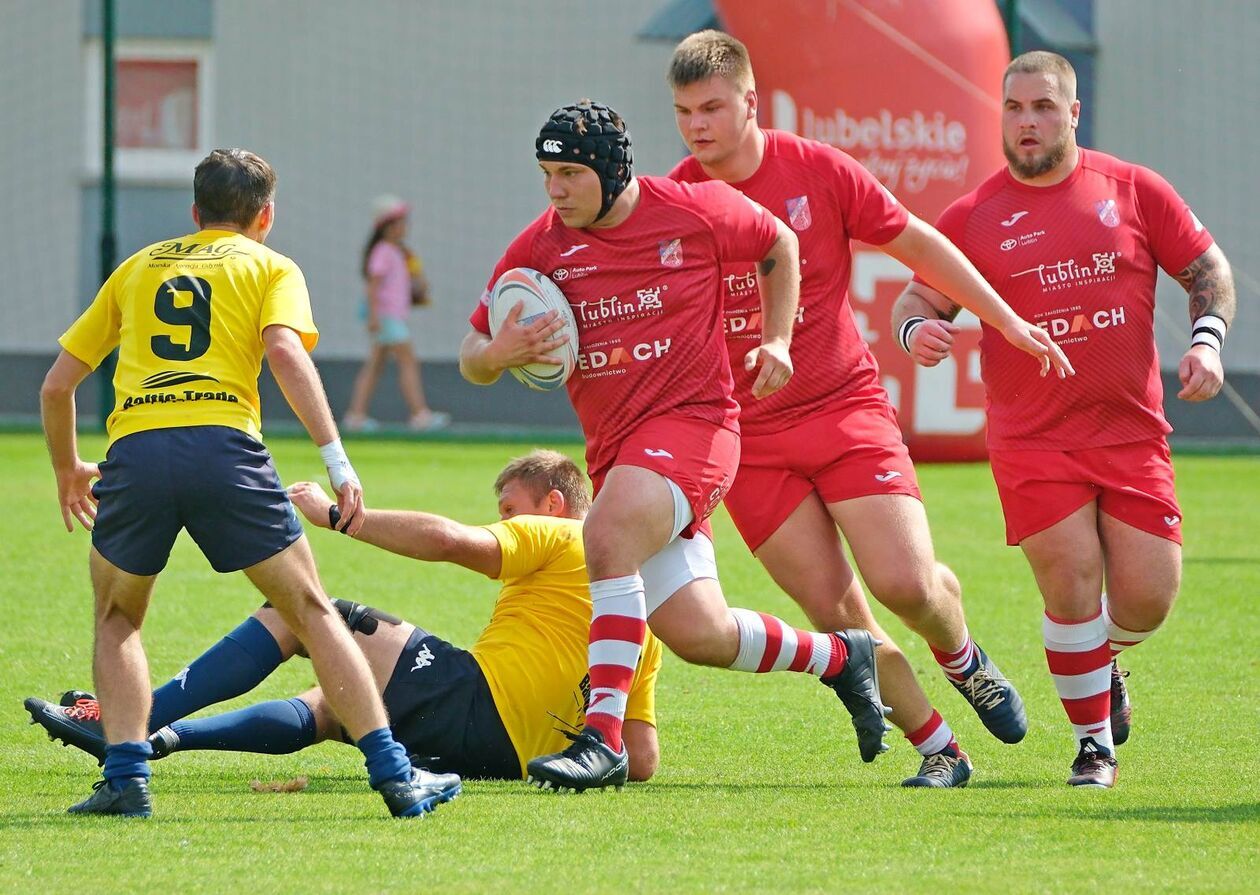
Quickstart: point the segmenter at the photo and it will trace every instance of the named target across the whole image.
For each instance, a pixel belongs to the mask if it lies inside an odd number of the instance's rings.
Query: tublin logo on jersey
[[[681,267],[683,263],[683,254],[681,242],[681,238],[676,238],[672,240],[663,240],[659,242],[660,263],[664,266],[675,268]]]
[[[1001,226],[1009,228],[1013,226],[1023,217],[1030,212],[1023,210],[1015,212],[1010,218],[1000,222]]]
[[[723,281],[728,297],[749,295],[757,290],[757,279],[755,271],[750,271],[744,275],[734,274],[728,274],[723,277]]]
[[[217,378],[209,375],[174,371],[161,371],[142,380],[142,386],[147,389],[164,388],[196,381],[220,382]]]
[[[626,300],[617,295],[591,300],[584,300],[572,306],[578,323],[587,327],[595,327],[608,322],[661,316],[664,312],[662,294],[668,291],[668,284],[637,289],[634,300]]]
[[[1074,259],[1068,259],[1046,264],[1011,274],[1012,279],[1036,273],[1043,292],[1053,292],[1078,286],[1109,282],[1114,282],[1116,275],[1116,259],[1122,255],[1118,252],[1092,253],[1092,265],[1079,263]]]
[[[1095,202],[1095,208],[1101,223],[1110,228],[1114,228],[1119,226],[1121,221],[1115,199],[1107,199]]]
[[[789,219],[789,223],[794,230],[801,231],[807,230],[813,224],[807,195],[785,200]]]

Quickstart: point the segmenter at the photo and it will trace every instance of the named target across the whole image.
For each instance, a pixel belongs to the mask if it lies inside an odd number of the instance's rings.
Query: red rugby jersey
[[[902,233],[909,214],[866,168],[839,149],[782,131],[764,130],[766,141],[763,161],[751,178],[731,185],[790,225],[800,241],[802,272],[800,305],[790,347],[796,373],[785,388],[760,401],[751,396],[756,374],[743,371],[743,356],[760,343],[760,301],[754,265],[745,263],[724,265],[723,282],[726,298],[724,327],[741,411],[740,424],[746,434],[766,434],[780,431],[804,419],[832,400],[863,392],[882,395],[877,364],[858,327],[848,297],[851,267],[850,239],[881,246]],[[675,167],[669,177],[686,182],[704,182],[710,179],[696,160],[690,156]]]
[[[685,185],[660,177],[639,177],[640,201],[627,220],[613,228],[571,229],[549,208],[517,236],[501,258],[470,321],[476,330],[489,335],[487,304],[490,290],[504,271],[516,267],[534,268],[550,276],[567,296],[579,329],[579,367],[566,385],[586,437],[588,472],[598,476],[612,463],[621,440],[646,419],[669,414],[701,419],[737,431],[738,406],[732,396],[732,380],[722,335],[721,265],[764,259],[778,235],[774,221],[763,209],[722,183]]]
[[[1004,168],[945,210],[936,226],[954,242],[1019,315],[1047,330],[1072,362],[1077,375],[1064,380],[1039,377],[1039,365],[986,324],[981,340],[982,377],[987,390],[988,444],[993,449],[1083,449],[1143,440],[1168,433],[1154,334],[1156,266],[1175,276],[1211,246],[1213,239],[1172,187],[1155,172],[1096,151],[1082,149],[1079,163],[1068,179],[1047,188],[1020,183]]]

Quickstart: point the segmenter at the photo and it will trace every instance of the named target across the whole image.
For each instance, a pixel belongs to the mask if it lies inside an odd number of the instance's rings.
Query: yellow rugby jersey
[[[487,526],[500,543],[503,561],[499,579],[503,584],[490,621],[471,650],[487,679],[502,720],[520,759],[523,777],[526,762],[536,756],[560,751],[570,743],[558,730],[583,727],[589,688],[587,647],[591,618],[591,604],[581,536],[582,522],[571,519],[522,515]],[[655,724],[655,685],[662,661],[662,644],[649,632],[631,685],[625,718]]]
[[[290,259],[239,233],[213,229],[153,244],[130,257],[113,272],[92,303],[58,341],[67,352],[95,369],[116,345],[120,351],[113,383],[117,402],[107,424],[110,443],[126,435],[150,429],[202,425],[229,426],[261,438],[260,402],[257,383],[264,354],[263,329],[277,323],[298,331],[308,352],[318,341],[305,280],[298,266]]]

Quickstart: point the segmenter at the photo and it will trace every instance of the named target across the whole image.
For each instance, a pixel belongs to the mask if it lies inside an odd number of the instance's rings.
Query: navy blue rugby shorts
[[[303,530],[265,446],[241,430],[222,426],[191,426],[149,430],[128,435],[111,445],[92,491],[99,503],[91,543],[111,564],[134,575],[155,575],[164,568],[177,535],[185,528],[217,572],[230,572],[248,568],[280,552],[302,536]]]
[[[382,696],[395,738],[412,754],[414,763],[436,773],[454,772],[466,778],[493,779],[522,779],[521,761],[503,724],[487,681],[474,655],[420,628],[415,628],[403,650]]]

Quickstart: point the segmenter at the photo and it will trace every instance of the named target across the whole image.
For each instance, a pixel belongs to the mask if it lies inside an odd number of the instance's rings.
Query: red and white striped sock
[[[946,675],[952,680],[960,683],[967,678],[979,661],[977,649],[968,631],[964,627],[964,640],[962,646],[951,652],[942,651],[933,646],[929,645],[936,660]]]
[[[817,633],[793,628],[775,616],[744,609],[731,609],[730,612],[737,626],[740,640],[738,654],[730,669],[756,673],[764,673],[784,670],[811,674],[820,677],[829,677],[843,671],[847,657],[847,649],[839,637],[832,633]]]
[[[1125,629],[1116,624],[1112,618],[1106,594],[1104,592],[1102,600],[1102,615],[1108,636],[1111,655],[1113,659],[1121,652],[1144,641],[1152,635],[1158,628],[1147,631],[1134,631]]]
[[[1057,692],[1065,709],[1079,745],[1089,738],[1101,749],[1115,754],[1110,724],[1110,670],[1111,656],[1106,629],[1101,612],[1088,619],[1072,620],[1056,618],[1046,613],[1043,619],[1043,637],[1049,669]]]
[[[590,694],[586,714],[586,724],[600,731],[609,747],[618,752],[622,750],[622,729],[628,694],[646,632],[646,612],[643,579],[635,575],[590,582],[592,617],[588,651]]]
[[[930,718],[926,723],[914,731],[905,733],[906,737],[920,754],[926,757],[940,752],[947,748],[952,748],[958,756],[964,754],[960,748],[949,725],[945,722],[939,712],[934,709]]]

